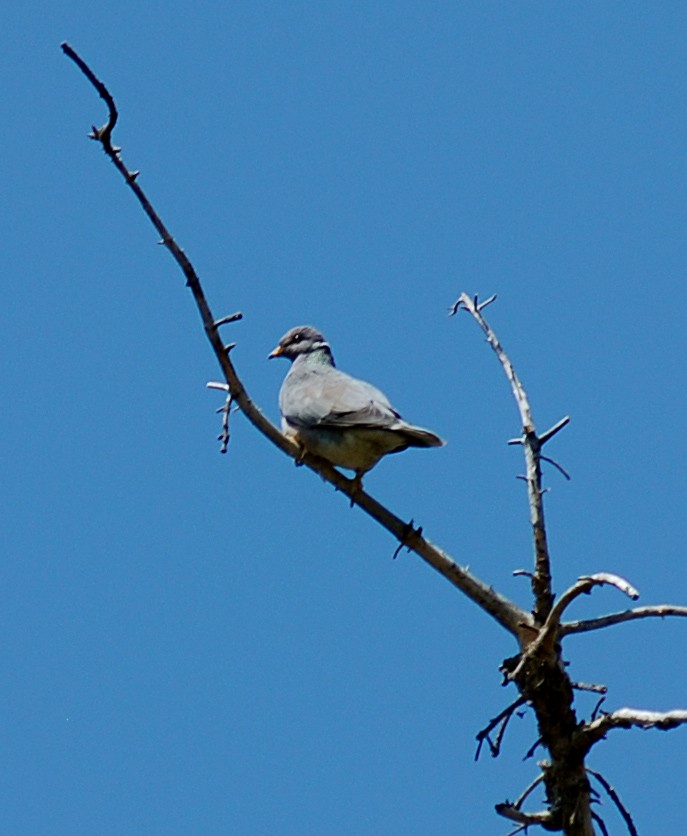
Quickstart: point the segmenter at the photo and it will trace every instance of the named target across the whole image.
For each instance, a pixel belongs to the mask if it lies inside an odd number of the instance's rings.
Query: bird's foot
[[[350,499],[350,507],[353,507],[359,496],[363,491],[362,478],[364,471],[356,471],[355,477],[350,480],[352,491]]]
[[[294,458],[294,463],[296,467],[302,467],[304,464],[304,459],[306,454],[306,450],[304,446],[299,443],[297,439],[291,439],[299,446],[299,451]]]

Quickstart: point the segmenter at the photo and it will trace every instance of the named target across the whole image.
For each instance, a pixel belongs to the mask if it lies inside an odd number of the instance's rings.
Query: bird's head
[[[330,347],[322,333],[312,326],[305,325],[292,328],[282,337],[274,350],[268,356],[268,360],[277,357],[284,357],[292,361],[296,360],[300,356],[307,355],[315,352],[322,351],[331,359],[331,352]]]

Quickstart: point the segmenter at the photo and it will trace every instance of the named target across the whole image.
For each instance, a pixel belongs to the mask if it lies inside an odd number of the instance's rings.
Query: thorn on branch
[[[523,761],[531,759],[534,755],[537,749],[543,742],[541,737],[537,739],[527,751],[523,757]]]
[[[410,552],[410,546],[408,542],[409,537],[414,534],[421,537],[423,530],[422,526],[415,528],[413,525],[414,521],[412,518],[407,524],[399,540],[399,544],[393,554],[392,559],[395,560],[405,546]]]

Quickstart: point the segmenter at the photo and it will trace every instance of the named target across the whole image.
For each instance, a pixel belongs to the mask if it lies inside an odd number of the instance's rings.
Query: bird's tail
[[[404,423],[402,427],[403,432],[410,446],[427,448],[444,446],[446,442],[434,433],[426,429],[412,425]]]

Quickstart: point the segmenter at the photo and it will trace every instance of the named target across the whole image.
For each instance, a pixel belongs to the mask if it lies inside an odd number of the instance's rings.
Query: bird
[[[267,358],[283,357],[293,362],[279,392],[279,405],[282,418],[282,432],[303,450],[326,460],[336,466],[355,471],[354,492],[362,491],[362,477],[387,454],[400,452],[410,447],[427,448],[444,446],[444,440],[429,430],[407,423],[393,407],[384,393],[369,383],[355,378],[336,368],[330,345],[318,329],[310,325],[300,325],[286,332]]]

